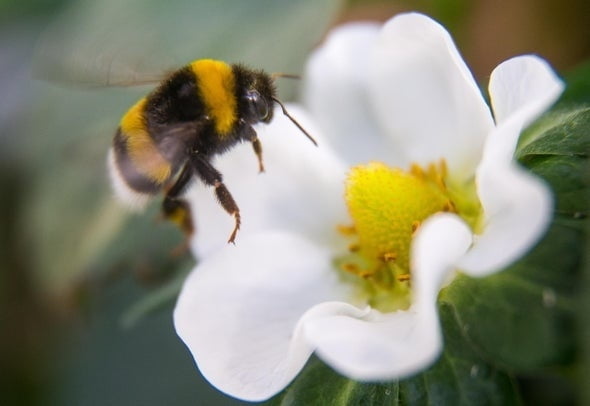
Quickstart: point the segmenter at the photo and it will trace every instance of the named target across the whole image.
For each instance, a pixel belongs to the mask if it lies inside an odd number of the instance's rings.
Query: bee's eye
[[[258,91],[254,90],[250,90],[246,92],[245,97],[248,103],[249,107],[249,113],[258,121],[263,121],[268,118],[269,114],[269,110],[267,102],[263,99]]]

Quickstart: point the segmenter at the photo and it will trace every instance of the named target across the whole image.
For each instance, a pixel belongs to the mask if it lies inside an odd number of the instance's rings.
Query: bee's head
[[[268,123],[272,120],[274,103],[277,103],[281,108],[284,114],[316,145],[318,144],[305,129],[289,114],[282,103],[276,96],[276,90],[273,77],[294,77],[293,75],[279,74],[270,75],[263,71],[254,71],[246,68],[241,65],[233,65],[234,72],[236,77],[240,118],[250,124],[255,124],[259,122]]]
[[[268,123],[272,120],[275,94],[276,92],[273,80],[268,74],[263,71],[253,71],[238,65],[238,68],[234,68],[236,73],[240,118],[251,124],[254,124],[259,122]]]

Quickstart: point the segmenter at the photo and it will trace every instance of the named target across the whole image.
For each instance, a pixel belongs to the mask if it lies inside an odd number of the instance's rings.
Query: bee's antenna
[[[298,79],[302,79],[300,75],[285,73],[279,72],[275,72],[277,73],[272,73],[271,76],[273,80],[277,78]]]
[[[281,107],[283,114],[289,118],[308,138],[316,146],[318,145],[315,139],[297,122],[287,111],[285,107],[282,103],[281,101],[274,97],[271,98]]]

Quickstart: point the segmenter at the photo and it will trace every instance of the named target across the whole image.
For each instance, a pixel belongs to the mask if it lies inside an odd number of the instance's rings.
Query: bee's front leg
[[[242,131],[245,139],[251,142],[254,151],[257,157],[259,165],[259,172],[265,172],[262,155],[262,146],[257,134],[253,128],[249,124],[243,123]]]
[[[262,147],[260,141],[256,136],[251,142],[255,153],[258,159],[259,167],[259,172],[263,172],[265,171],[263,163],[262,152]]]

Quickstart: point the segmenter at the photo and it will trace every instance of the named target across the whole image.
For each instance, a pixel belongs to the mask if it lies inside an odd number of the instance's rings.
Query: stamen
[[[342,270],[357,275],[359,275],[360,271],[360,269],[358,266],[358,265],[350,263],[345,263],[341,265]]]
[[[341,235],[346,236],[352,236],[356,235],[356,228],[352,225],[337,225],[337,230]]]
[[[417,230],[418,230],[421,225],[421,222],[419,221],[414,221],[412,224],[412,235],[414,235]]]
[[[411,174],[416,177],[423,179],[427,177],[426,176],[424,170],[418,164],[414,163],[412,163],[410,167],[410,174]]]
[[[443,179],[447,178],[448,171],[448,167],[446,161],[447,160],[441,159],[439,162],[439,166],[440,174]]]
[[[398,281],[403,282],[409,281],[411,279],[410,274],[401,274],[403,275],[398,275],[397,278]]]
[[[344,271],[360,277],[364,279],[372,278],[374,274],[371,271],[362,269],[356,264],[352,263],[345,263],[341,266]]]
[[[448,200],[448,201],[444,203],[442,210],[444,212],[456,212],[456,208],[454,203],[450,200]]]
[[[392,252],[390,252],[383,254],[383,257],[382,257],[385,262],[392,262],[396,261],[397,257],[397,254]]]
[[[348,246],[348,250],[351,252],[358,252],[360,249],[360,245],[357,243],[353,243]]]

